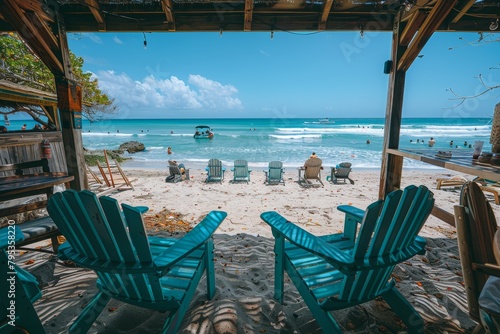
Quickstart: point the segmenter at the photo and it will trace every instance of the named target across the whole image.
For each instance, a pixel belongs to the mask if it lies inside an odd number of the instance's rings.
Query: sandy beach
[[[178,333],[321,333],[321,330],[291,282],[285,281],[285,303],[281,305],[273,299],[274,258],[273,247],[274,240],[269,226],[258,217],[264,211],[275,210],[308,231],[318,235],[337,233],[342,231],[344,216],[335,209],[338,205],[349,204],[363,209],[377,199],[380,176],[378,171],[353,171],[351,175],[356,184],[334,184],[324,181],[324,186],[303,188],[297,182],[297,169],[285,169],[285,185],[264,185],[264,173],[260,170],[252,171],[250,183],[231,183],[232,175],[229,167],[223,183],[205,183],[206,173],[201,169],[190,169],[190,180],[177,183],[165,183],[166,170],[135,169],[125,168],[125,172],[132,181],[135,189],[115,192],[110,195],[123,203],[149,207],[145,220],[150,234],[180,236],[212,210],[224,210],[229,214],[214,236],[216,281],[217,292],[213,300],[207,301],[203,280]],[[427,253],[398,265],[393,275],[401,292],[414,305],[426,322],[426,333],[471,333],[475,325],[468,315],[457,245],[455,229],[431,215],[420,234],[428,240]],[[60,266],[44,254],[29,252],[21,257],[24,266],[34,273],[43,286],[43,297],[34,304],[47,333],[66,333],[69,325],[96,292],[95,276],[91,271]],[[94,324],[90,333],[155,333],[160,331],[165,318],[164,314],[112,301]],[[402,333],[406,329],[384,301],[377,300],[333,314],[347,333]],[[434,192],[437,206],[451,212],[459,200],[460,191],[459,187],[436,190],[436,178],[457,175],[444,170],[404,170],[402,186],[424,184]],[[500,212],[498,206],[491,202],[498,220]]]

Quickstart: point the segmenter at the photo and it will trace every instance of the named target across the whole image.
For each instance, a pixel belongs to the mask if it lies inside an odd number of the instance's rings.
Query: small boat
[[[209,126],[201,125],[197,126],[196,125],[195,130],[196,130],[194,136],[195,139],[211,139],[215,136]]]

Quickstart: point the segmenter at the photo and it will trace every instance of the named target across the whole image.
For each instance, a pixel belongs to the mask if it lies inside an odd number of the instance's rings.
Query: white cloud
[[[261,49],[260,48],[259,52],[264,55],[266,56],[270,56],[268,53]]]
[[[122,45],[123,43],[123,41],[119,39],[115,34],[113,37],[113,41],[117,44]]]
[[[99,71],[95,76],[99,81],[100,87],[107,93],[114,98],[118,104],[137,108],[142,107],[160,109],[226,110],[235,110],[243,108],[242,103],[237,97],[238,90],[233,85],[225,85],[198,75],[190,75],[188,80],[189,84],[174,76],[167,79],[158,79],[151,75],[140,81],[133,80],[125,73],[118,74],[113,71]]]
[[[93,33],[89,33],[84,35],[89,38],[90,38],[92,42],[99,44],[103,44],[103,43],[102,39],[95,34]]]

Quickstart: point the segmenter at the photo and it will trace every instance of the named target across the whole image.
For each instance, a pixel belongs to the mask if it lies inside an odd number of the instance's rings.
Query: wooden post
[[[400,37],[403,27],[400,21],[400,12],[395,19],[393,31],[392,46],[391,54],[392,66],[390,74],[387,105],[386,112],[386,120],[384,128],[384,138],[379,193],[379,199],[385,198],[385,195],[394,190],[400,188],[403,161],[403,157],[388,154],[386,150],[389,148],[394,149],[399,149],[399,140],[402,116],[402,111],[406,70],[397,70],[399,61],[407,47],[400,44]]]
[[[74,180],[71,183],[71,188],[77,190],[85,189],[85,165],[83,151],[83,145],[81,131],[81,118],[82,96],[81,87],[75,82],[60,77],[56,79],[59,110],[61,121],[62,135],[68,173],[74,176]]]
[[[64,72],[62,76],[55,75],[56,88],[58,97],[58,103],[63,142],[68,173],[75,177],[71,184],[71,188],[77,190],[82,190],[87,188],[88,182],[86,176],[81,129],[82,119],[82,90],[80,85],[73,81],[73,77],[67,40],[65,24],[61,15],[57,11],[56,18],[57,16],[58,40],[61,54],[60,57],[62,59]]]

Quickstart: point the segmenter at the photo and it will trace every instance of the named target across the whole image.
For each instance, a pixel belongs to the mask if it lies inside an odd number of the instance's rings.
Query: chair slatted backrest
[[[273,182],[279,182],[282,180],[283,166],[282,162],[280,161],[271,161],[268,166],[268,181]]]
[[[104,196],[98,199],[94,193],[87,191],[76,192],[72,189],[53,195],[49,201],[48,210],[53,220],[66,238],[73,249],[87,259],[95,262],[97,267],[100,262],[105,270],[94,269],[100,280],[112,293],[122,296],[129,296],[134,299],[152,301],[162,299],[161,287],[155,274],[139,274],[127,273],[123,270],[109,270],[115,266],[125,265],[130,266],[135,263],[149,264],[153,261],[147,237],[142,220],[141,212],[136,208],[123,204],[123,213],[115,199]]]
[[[248,166],[248,162],[245,160],[235,160],[234,163],[234,177],[235,179],[242,178],[247,178],[249,174]]]
[[[341,167],[337,168],[336,167],[334,174],[337,178],[346,178],[348,177],[350,172],[351,172],[351,168]]]
[[[208,163],[208,174],[209,178],[219,178],[223,176],[222,162],[218,159],[210,159]]]
[[[380,289],[385,287],[397,262],[393,260],[398,254],[406,252],[411,246],[433,208],[434,203],[433,194],[425,187],[408,186],[404,191],[398,190],[389,194],[384,201],[378,201],[369,206],[366,211],[356,241],[353,251],[353,255],[357,265],[364,268],[353,275],[344,277],[343,287],[340,299],[350,301],[370,299],[377,294]]]
[[[322,164],[322,160],[318,158],[310,158],[304,163],[304,167],[306,167],[304,175],[305,180],[306,179],[314,179],[318,178],[319,175],[321,170]]]
[[[182,175],[181,173],[178,165],[177,162],[170,160],[168,161],[169,165],[169,175]]]
[[[491,275],[496,276],[494,272],[490,272],[496,264],[496,260],[494,252],[494,238],[497,228],[497,223],[495,215],[481,188],[476,182],[467,181],[462,188],[460,199],[460,205],[455,206],[455,219],[457,230],[457,237],[464,281],[466,290],[469,313],[474,320],[479,321],[479,296],[486,282]]]

